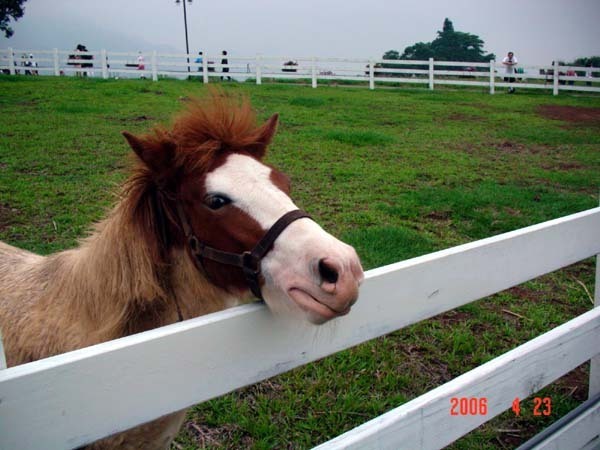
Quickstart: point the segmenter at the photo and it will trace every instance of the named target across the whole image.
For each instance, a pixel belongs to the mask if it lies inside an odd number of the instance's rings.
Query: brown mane
[[[205,172],[213,161],[223,152],[247,152],[260,159],[264,156],[265,149],[269,142],[265,140],[265,132],[271,121],[263,126],[257,126],[256,115],[247,97],[231,96],[217,90],[211,90],[208,96],[191,100],[186,110],[177,116],[171,128],[157,127],[150,133],[137,139],[140,143],[132,143],[132,134],[124,133],[137,154],[146,164],[136,168],[146,173],[147,165],[162,175],[169,175],[169,171],[180,170],[189,173]],[[141,142],[149,156],[142,158],[136,148]]]

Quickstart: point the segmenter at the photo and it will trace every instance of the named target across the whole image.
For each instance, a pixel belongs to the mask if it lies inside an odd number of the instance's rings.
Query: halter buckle
[[[196,254],[200,253],[201,248],[201,244],[200,242],[195,235],[191,235],[188,240],[188,244],[191,250]]]
[[[260,273],[260,259],[255,255],[249,251],[242,252],[242,267],[245,273],[248,275],[258,276]]]
[[[258,299],[263,300],[262,295],[260,287],[259,276],[261,271],[260,268],[260,259],[254,254],[248,251],[246,251],[241,254],[242,260],[242,269],[249,287],[251,291]]]

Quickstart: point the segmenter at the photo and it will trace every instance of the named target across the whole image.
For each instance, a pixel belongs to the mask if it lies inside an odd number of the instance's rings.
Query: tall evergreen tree
[[[452,22],[449,18],[445,18],[443,25],[442,30],[437,32],[437,38],[430,43],[419,42],[405,48],[404,52],[400,55],[400,59],[417,60],[426,60],[430,58],[443,61],[486,62],[496,58],[494,54],[486,54],[483,48],[484,42],[476,35],[464,32],[456,31]],[[388,54],[393,51],[389,51],[385,53]]]
[[[446,33],[446,32],[450,33],[454,32],[454,28],[453,24],[451,20],[447,18],[446,17],[444,21],[442,33]]]

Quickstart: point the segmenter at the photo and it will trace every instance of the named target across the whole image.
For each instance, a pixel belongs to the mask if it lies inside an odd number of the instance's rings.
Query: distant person
[[[11,72],[10,71],[9,56],[3,56],[2,59],[2,65],[4,66],[8,66],[8,68],[3,68],[1,72],[2,74],[6,75],[10,75]]]
[[[592,86],[592,80],[593,76],[592,71],[593,63],[591,62],[587,65],[585,73],[586,82],[586,86]]]
[[[577,77],[577,75],[575,71],[571,68],[569,68],[566,73],[567,76],[570,77]],[[575,80],[568,80],[568,84],[570,85],[574,85]]]
[[[29,67],[30,65],[30,63],[28,59],[27,60],[27,56],[24,52],[21,56],[21,67]],[[25,69],[24,72],[25,75],[31,75],[31,71],[29,69]]]
[[[144,57],[141,51],[138,53],[137,62],[137,70],[144,71],[145,69],[145,64]],[[145,79],[145,75],[143,73],[140,78]]]
[[[39,64],[35,61],[34,56],[31,52],[29,55],[29,67],[33,68],[30,70],[31,75],[38,75],[39,73],[37,69],[38,65]]]
[[[194,62],[198,64],[199,64],[198,70],[199,72],[203,71],[203,65],[202,67],[203,59],[203,52],[201,51],[197,54],[199,55],[195,60]]]
[[[89,54],[80,54],[89,52],[85,45],[78,44],[75,50],[75,55],[69,55],[69,59],[82,60],[93,60],[93,55]],[[86,63],[80,63],[82,64],[74,63],[68,63],[80,68],[89,68],[93,67],[93,62]],[[88,76],[88,71],[76,71],[76,76]]]
[[[137,58],[137,62],[138,66],[137,65],[137,70],[145,70],[145,64],[144,57],[141,51],[140,51]]]
[[[227,55],[227,51],[223,50],[222,52],[223,58],[221,59],[222,71],[224,73],[229,73],[228,60]],[[233,79],[229,76],[226,77],[229,82]],[[224,80],[225,76],[221,76],[221,80]]]
[[[503,60],[501,64],[505,65],[505,72],[506,76],[504,78],[504,82],[514,83],[515,79],[515,67],[518,63],[517,59],[511,50]],[[511,86],[508,91],[510,93],[515,93],[515,88]]]
[[[81,59],[79,58],[81,57],[77,54],[80,52],[79,48],[82,47],[81,44],[78,44],[75,49],[75,53],[71,54],[68,55],[68,60],[67,65],[72,66],[77,68],[81,67],[79,63],[74,61]],[[81,76],[81,74],[79,71],[75,71],[75,75],[77,76]]]

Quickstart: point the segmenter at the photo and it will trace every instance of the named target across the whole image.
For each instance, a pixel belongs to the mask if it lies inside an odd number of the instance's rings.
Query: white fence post
[[[490,63],[490,93],[492,96],[495,92],[495,60],[491,60]]]
[[[10,75],[15,75],[15,66],[14,53],[12,47],[9,47],[8,50],[8,59],[9,69]]]
[[[311,66],[312,82],[312,86],[313,88],[317,88],[317,79],[316,62],[316,58],[313,56],[311,60]]]
[[[53,59],[54,75],[56,76],[60,76],[60,67],[59,56],[59,52],[57,48],[53,48]]]
[[[432,90],[434,89],[434,60],[433,58],[429,58],[429,89]]]
[[[589,399],[596,395],[600,393],[600,356],[595,356],[597,357],[592,358],[590,362],[589,394]],[[595,297],[594,308],[600,308],[600,254],[596,256],[596,265],[595,288]]]
[[[256,57],[256,84],[261,86],[262,82],[261,63],[261,57],[262,56],[258,55]]]
[[[553,61],[553,95],[558,95],[559,91],[559,70],[558,60]]]
[[[158,81],[158,73],[157,60],[158,62],[157,54],[156,50],[154,50],[151,57],[151,61],[152,79],[154,81]]]
[[[206,84],[209,82],[208,71],[208,57],[209,56],[205,55],[204,56],[202,59],[202,65],[203,79],[203,83]]]
[[[374,65],[373,60],[370,60],[369,63],[369,89],[373,90],[375,88],[374,81]]]
[[[104,79],[108,79],[108,71],[107,54],[106,49],[102,49],[100,54],[101,64],[102,78]]]
[[[600,354],[590,360],[589,390],[589,399],[600,393]],[[596,257],[596,264],[594,305],[595,308],[600,308],[600,253]]]

